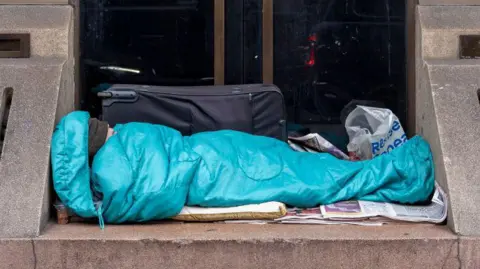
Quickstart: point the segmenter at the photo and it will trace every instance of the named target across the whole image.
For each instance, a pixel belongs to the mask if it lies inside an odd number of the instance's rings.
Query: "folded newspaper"
[[[331,154],[340,159],[349,160],[349,157],[343,152],[332,144],[327,140],[318,134],[313,133],[300,137],[289,137],[288,142],[291,148],[297,151],[304,152],[312,152],[316,153],[321,152],[326,152]]]
[[[414,206],[385,203],[362,201],[355,201],[341,202],[330,205],[322,206],[320,208],[322,216],[328,219],[333,220],[337,219],[342,220],[377,217],[382,217],[393,220],[412,222],[422,222],[441,223],[446,220],[447,214],[448,202],[445,192],[437,185],[435,192],[429,205],[423,206]]]
[[[436,188],[430,204],[419,206],[402,205],[390,203],[373,202],[365,201],[350,201],[340,202],[315,208],[307,209],[290,208],[285,216],[274,220],[273,223],[294,224],[323,224],[327,225],[338,224],[344,224],[368,226],[379,226],[388,223],[401,221],[404,222],[419,222],[440,223],[444,222],[447,216],[448,200],[446,194],[437,183]],[[269,223],[256,220],[252,221],[245,220],[237,223],[250,223],[254,224]]]

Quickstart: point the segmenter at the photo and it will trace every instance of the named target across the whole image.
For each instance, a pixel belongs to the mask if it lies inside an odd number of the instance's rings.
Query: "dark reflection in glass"
[[[262,0],[228,0],[226,3],[226,35],[225,48],[226,66],[226,84],[235,84],[262,83]]]
[[[190,85],[213,84],[213,1],[195,0],[167,0],[163,1],[141,0],[86,0],[81,2],[81,59],[83,78],[83,91],[87,92],[101,83],[124,83],[170,85]],[[95,105],[92,98],[86,98],[84,105],[92,109]]]
[[[275,1],[274,25],[275,29],[275,83],[284,91],[290,113],[291,120],[301,123],[339,123],[340,110],[352,99],[357,99],[381,101],[404,121],[405,117],[405,96],[406,92],[405,55],[405,1],[381,0],[314,0],[286,1]]]
[[[304,124],[339,124],[340,111],[352,99],[381,101],[404,122],[406,113],[405,18],[405,1],[383,0],[274,0],[274,81],[285,94],[290,120]],[[124,83],[174,85],[213,84],[213,0],[86,0],[81,2],[81,42],[82,88],[87,91],[101,83]],[[226,0],[225,75],[227,83],[262,83],[262,0]],[[88,104],[89,108],[95,104]]]

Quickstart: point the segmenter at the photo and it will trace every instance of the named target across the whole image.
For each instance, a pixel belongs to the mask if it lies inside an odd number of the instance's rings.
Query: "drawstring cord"
[[[97,213],[99,221],[99,225],[102,231],[103,229],[104,231],[105,224],[104,226],[104,221],[103,217],[102,208],[101,204],[98,206]]]

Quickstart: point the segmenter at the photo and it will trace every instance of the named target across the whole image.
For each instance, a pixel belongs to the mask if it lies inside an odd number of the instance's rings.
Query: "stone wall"
[[[0,90],[9,89],[13,92],[8,116],[0,162],[0,237],[33,237],[38,236],[50,217],[51,199],[50,173],[50,142],[56,119],[74,109],[75,91],[73,76],[73,9],[68,5],[0,5],[0,34],[25,33],[30,34],[30,58],[0,58]]]

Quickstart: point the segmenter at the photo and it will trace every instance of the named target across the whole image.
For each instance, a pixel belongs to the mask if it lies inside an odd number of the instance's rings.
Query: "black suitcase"
[[[283,140],[287,140],[286,123],[286,114],[284,101],[282,93],[276,86],[259,84],[241,85],[206,86],[178,87],[127,85],[116,84],[97,95],[102,98],[102,113],[101,118],[113,126],[119,123],[136,122],[145,122],[166,125],[179,131],[184,135],[189,135],[200,132],[228,129],[246,132],[252,134],[271,137]]]

